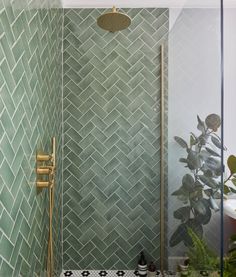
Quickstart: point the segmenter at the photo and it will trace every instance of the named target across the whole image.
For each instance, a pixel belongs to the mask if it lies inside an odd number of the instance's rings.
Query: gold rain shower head
[[[119,31],[127,28],[131,23],[131,18],[128,16],[124,14],[117,11],[115,7],[113,5],[112,12],[106,13],[100,16],[97,20],[97,22],[98,26],[105,30],[112,32]]]

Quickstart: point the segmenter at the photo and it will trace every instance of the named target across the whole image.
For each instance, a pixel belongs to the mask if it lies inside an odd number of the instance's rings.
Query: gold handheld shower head
[[[105,30],[112,32],[119,31],[127,28],[131,23],[131,18],[128,16],[124,14],[117,11],[115,7],[113,5],[112,12],[106,13],[100,16],[97,20],[97,22],[98,26]]]

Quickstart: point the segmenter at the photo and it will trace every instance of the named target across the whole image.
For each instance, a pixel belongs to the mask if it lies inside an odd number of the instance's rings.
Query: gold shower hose
[[[37,178],[36,185],[38,189],[48,188],[49,196],[49,229],[48,242],[47,265],[47,277],[53,277],[54,273],[54,266],[53,243],[53,218],[54,198],[55,180],[56,158],[55,160],[56,144],[55,137],[53,137],[52,140],[52,153],[51,155],[45,154],[37,154],[36,156],[37,166],[36,170],[37,174]]]

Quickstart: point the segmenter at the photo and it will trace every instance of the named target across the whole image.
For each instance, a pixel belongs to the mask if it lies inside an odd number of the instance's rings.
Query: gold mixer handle
[[[51,161],[52,157],[53,159],[52,155],[44,154],[37,154],[36,159],[38,161]]]
[[[36,173],[39,174],[44,175],[48,175],[52,173],[53,169],[51,166],[48,166],[44,167],[39,167],[36,169]]]
[[[37,188],[47,188],[51,186],[52,184],[52,182],[48,181],[37,181],[36,184]]]

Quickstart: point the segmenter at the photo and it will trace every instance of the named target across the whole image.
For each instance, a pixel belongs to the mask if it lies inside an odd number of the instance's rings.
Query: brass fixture
[[[47,175],[51,173],[52,172],[52,168],[50,167],[44,167],[46,168],[41,167],[36,169],[37,174]]]
[[[164,69],[165,71],[164,64],[164,45],[162,44],[160,48],[161,55],[160,57],[160,61],[161,65],[160,70],[161,79],[160,86],[161,91],[160,96],[160,269],[163,274],[164,269],[165,253],[165,151],[164,153],[165,145],[165,97],[164,76]]]
[[[36,156],[37,161],[49,161],[53,158],[52,157],[51,155],[43,154],[37,154],[37,158]]]
[[[55,179],[56,167],[56,141],[54,136],[52,139],[52,154],[37,154],[36,157],[36,173],[37,175],[36,186],[38,189],[42,189],[47,188],[49,191],[49,232],[48,245],[47,266],[47,277],[53,277],[54,271],[53,248],[53,225],[52,227],[54,200]]]
[[[128,16],[122,13],[118,12],[114,5],[112,11],[104,14],[99,17],[98,16],[97,22],[98,26],[105,30],[112,32],[119,31],[128,28],[131,23],[131,18]]]
[[[47,181],[37,181],[36,186],[37,184],[37,188],[48,188],[53,184],[51,182]]]

